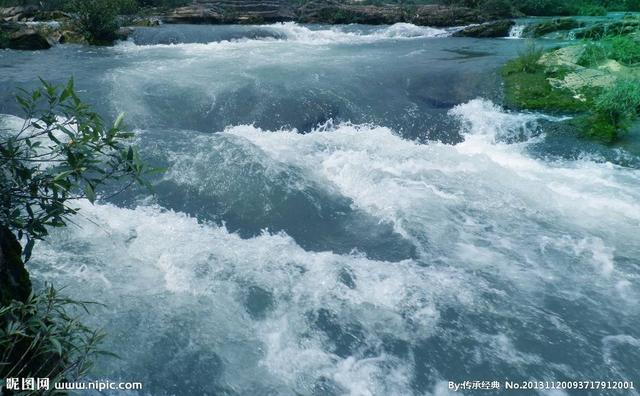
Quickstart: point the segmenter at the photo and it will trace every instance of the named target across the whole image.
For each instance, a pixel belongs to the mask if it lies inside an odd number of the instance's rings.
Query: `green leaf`
[[[96,195],[93,188],[90,184],[85,184],[84,191],[86,197],[92,204],[94,203],[96,199]]]
[[[115,122],[114,123],[114,127],[115,129],[119,129],[121,126],[123,122],[125,114],[121,112],[118,116]]]
[[[31,238],[29,238],[23,252],[25,262],[29,260],[31,256],[32,252],[35,242],[35,240]]]
[[[62,356],[62,346],[60,342],[55,338],[51,337],[53,338],[50,338],[51,345],[52,343],[54,347],[59,356]]]

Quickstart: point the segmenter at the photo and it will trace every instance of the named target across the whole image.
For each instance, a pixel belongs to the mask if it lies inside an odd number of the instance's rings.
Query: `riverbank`
[[[617,141],[632,128],[640,108],[640,16],[628,16],[619,21],[610,22],[608,26],[597,24],[577,31],[585,40],[547,51],[532,44],[519,57],[508,62],[501,70],[505,83],[506,105],[515,108],[576,115],[571,122],[586,136],[608,143]],[[542,32],[541,26],[566,26],[570,23],[546,23],[527,27],[530,32]]]
[[[39,6],[33,5],[0,9],[0,48],[31,50],[47,49],[58,43],[108,44],[117,39],[126,39],[133,31],[132,27],[147,26],[156,26],[162,23],[173,24],[266,24],[280,22],[327,24],[355,24],[376,25],[402,23],[409,23],[419,26],[446,27],[475,25],[473,29],[463,31],[461,35],[473,37],[497,37],[506,36],[513,22],[507,21],[489,22],[497,18],[483,11],[466,7],[434,5],[410,6],[391,5],[373,6],[340,3],[336,1],[318,0],[297,3],[281,0],[272,0],[245,2],[219,0],[215,1],[196,1],[186,6],[174,8],[142,8],[132,15],[117,16],[112,8],[101,6],[88,6],[84,16],[71,12],[45,10]],[[110,32],[104,31],[107,25],[122,26],[118,29],[112,27]],[[88,23],[95,26],[82,26]],[[98,32],[92,33],[92,28]]]

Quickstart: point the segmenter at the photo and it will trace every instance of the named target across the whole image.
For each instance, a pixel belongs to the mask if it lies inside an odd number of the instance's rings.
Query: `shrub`
[[[106,353],[97,349],[104,336],[102,332],[90,329],[80,322],[78,315],[81,311],[88,312],[88,303],[74,301],[60,296],[57,290],[47,285],[41,294],[31,294],[25,302],[15,300],[9,304],[0,308],[0,379],[21,378],[48,378],[50,382],[49,386],[52,390],[56,382],[73,381],[85,375],[91,367],[93,359],[98,355]]]
[[[513,13],[513,6],[510,0],[485,0],[481,6],[484,11],[491,15],[503,17],[510,17]]]
[[[116,39],[119,26],[117,19],[119,8],[117,3],[113,1],[103,0],[73,0],[69,7],[76,13],[78,27],[90,43],[99,45],[112,44]]]
[[[68,218],[77,212],[68,204],[75,199],[87,198],[92,202],[97,198],[97,189],[106,184],[119,180],[127,181],[127,185],[135,181],[143,183],[142,176],[150,169],[141,162],[135,148],[127,143],[133,135],[121,129],[122,115],[112,127],[105,126],[100,116],[91,110],[79,99],[74,90],[72,79],[62,90],[42,80],[43,87],[30,93],[25,92],[17,98],[26,115],[24,125],[20,131],[0,135],[0,199],[0,225],[7,227],[21,239],[26,238],[24,255],[28,260],[35,240],[48,236],[48,227],[60,227],[65,225]]]
[[[595,4],[587,4],[580,6],[578,10],[578,15],[587,16],[604,16],[607,14],[607,10],[604,6]]]
[[[540,16],[554,16],[575,15],[577,11],[575,2],[570,2],[559,0],[523,0],[523,1],[515,3],[520,11],[527,15]]]

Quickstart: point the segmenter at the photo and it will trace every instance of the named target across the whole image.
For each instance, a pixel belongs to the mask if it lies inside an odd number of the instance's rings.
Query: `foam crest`
[[[434,304],[449,302],[465,303],[459,296],[475,292],[465,289],[465,275],[455,271],[421,267],[410,261],[391,264],[353,255],[336,255],[329,252],[315,253],[304,251],[288,235],[265,233],[257,238],[243,239],[221,227],[197,223],[196,219],[156,207],[139,207],[134,210],[107,205],[91,205],[83,200],[78,205],[83,215],[77,219],[78,225],[56,234],[45,244],[38,244],[34,272],[39,279],[52,279],[73,286],[69,289],[109,304],[109,309],[101,315],[103,319],[125,321],[123,330],[138,335],[143,329],[136,326],[152,326],[157,330],[146,334],[147,340],[133,344],[114,339],[109,347],[126,356],[125,362],[141,361],[145,355],[157,353],[163,334],[174,330],[172,317],[181,317],[181,312],[196,314],[186,320],[191,328],[188,342],[225,361],[225,376],[219,381],[240,390],[257,385],[247,378],[262,371],[261,385],[307,393],[324,378],[328,378],[334,387],[355,395],[376,394],[408,394],[413,369],[397,356],[378,349],[384,338],[393,337],[406,342],[426,336],[439,320]],[[335,344],[331,338],[350,328],[358,333],[360,338],[352,344]],[[252,291],[258,290],[267,303],[259,312],[250,304]],[[239,343],[252,352],[223,347],[225,343]],[[133,318],[148,309],[148,322],[140,323]],[[158,375],[162,375],[164,362],[154,362]],[[209,378],[201,378],[203,388],[211,386]],[[353,283],[346,284],[343,277],[346,270]],[[403,321],[404,316],[414,318],[412,322]]]
[[[176,38],[167,33],[169,44],[157,44],[136,46],[131,41],[120,43],[118,49],[132,51],[143,48],[168,47],[184,47],[194,50],[204,47],[216,47],[226,48],[239,46],[244,47],[250,45],[272,45],[278,42],[286,42],[310,45],[347,44],[362,44],[392,40],[404,40],[426,38],[446,37],[452,35],[450,30],[415,25],[408,23],[397,23],[393,25],[381,27],[357,28],[349,25],[345,26],[338,25],[330,26],[307,26],[292,22],[285,22],[269,25],[247,27],[246,37],[242,36],[241,32],[237,32],[238,38],[211,39],[210,43],[188,43],[176,33]],[[257,35],[252,29],[261,28],[262,35]]]

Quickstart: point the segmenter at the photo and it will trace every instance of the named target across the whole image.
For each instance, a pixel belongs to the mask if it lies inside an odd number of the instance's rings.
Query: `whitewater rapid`
[[[84,320],[108,334],[104,348],[121,356],[98,360],[91,378],[144,382],[143,395],[448,395],[447,381],[486,380],[633,380],[639,377],[640,337],[640,161],[632,137],[613,148],[577,138],[564,117],[503,109],[499,67],[524,49],[524,40],[450,38],[451,31],[403,24],[388,26],[315,26],[279,24],[264,26],[165,26],[138,30],[132,40],[107,48],[61,45],[44,52],[0,51],[0,111],[19,115],[13,95],[18,88],[34,89],[34,75],[62,85],[73,75],[81,97],[108,120],[123,112],[145,159],[167,171],[151,177],[154,194],[140,187],[93,205],[81,200],[73,223],[36,245],[29,268],[37,287],[49,280],[76,299],[101,302]],[[3,129],[20,127],[20,118],[3,117]]]
[[[329,124],[303,135],[294,130],[267,131],[251,126],[235,126],[213,135],[191,136],[189,152],[169,148],[171,166],[163,178],[185,189],[196,187],[205,197],[225,188],[218,174],[228,168],[252,164],[227,182],[240,183],[256,171],[289,193],[321,188],[327,196],[347,197],[353,207],[393,226],[393,230],[417,248],[417,257],[394,261],[374,260],[355,248],[351,253],[306,250],[285,232],[265,231],[245,239],[221,226],[149,202],[132,208],[82,202],[77,224],[39,244],[35,252],[35,278],[68,285],[74,296],[106,303],[95,323],[104,325],[111,337],[107,347],[120,355],[122,361],[103,363],[121,378],[144,379],[152,394],[192,394],[205,390],[241,394],[337,394],[366,395],[447,394],[446,380],[476,375],[497,376],[503,373],[520,378],[586,378],[615,375],[631,379],[636,369],[624,363],[638,354],[638,333],[626,334],[638,318],[640,237],[640,171],[594,160],[548,161],[530,156],[526,149],[543,138],[538,123],[547,116],[506,112],[489,101],[478,99],[452,108],[448,114],[458,122],[465,141],[455,145],[405,140],[390,129],[373,125]],[[590,364],[555,354],[548,344],[564,342],[576,353],[593,357]],[[460,357],[466,368],[459,372],[448,366],[451,353]],[[574,305],[572,314],[556,306],[561,301]],[[603,326],[613,326],[606,337],[596,330]]]

